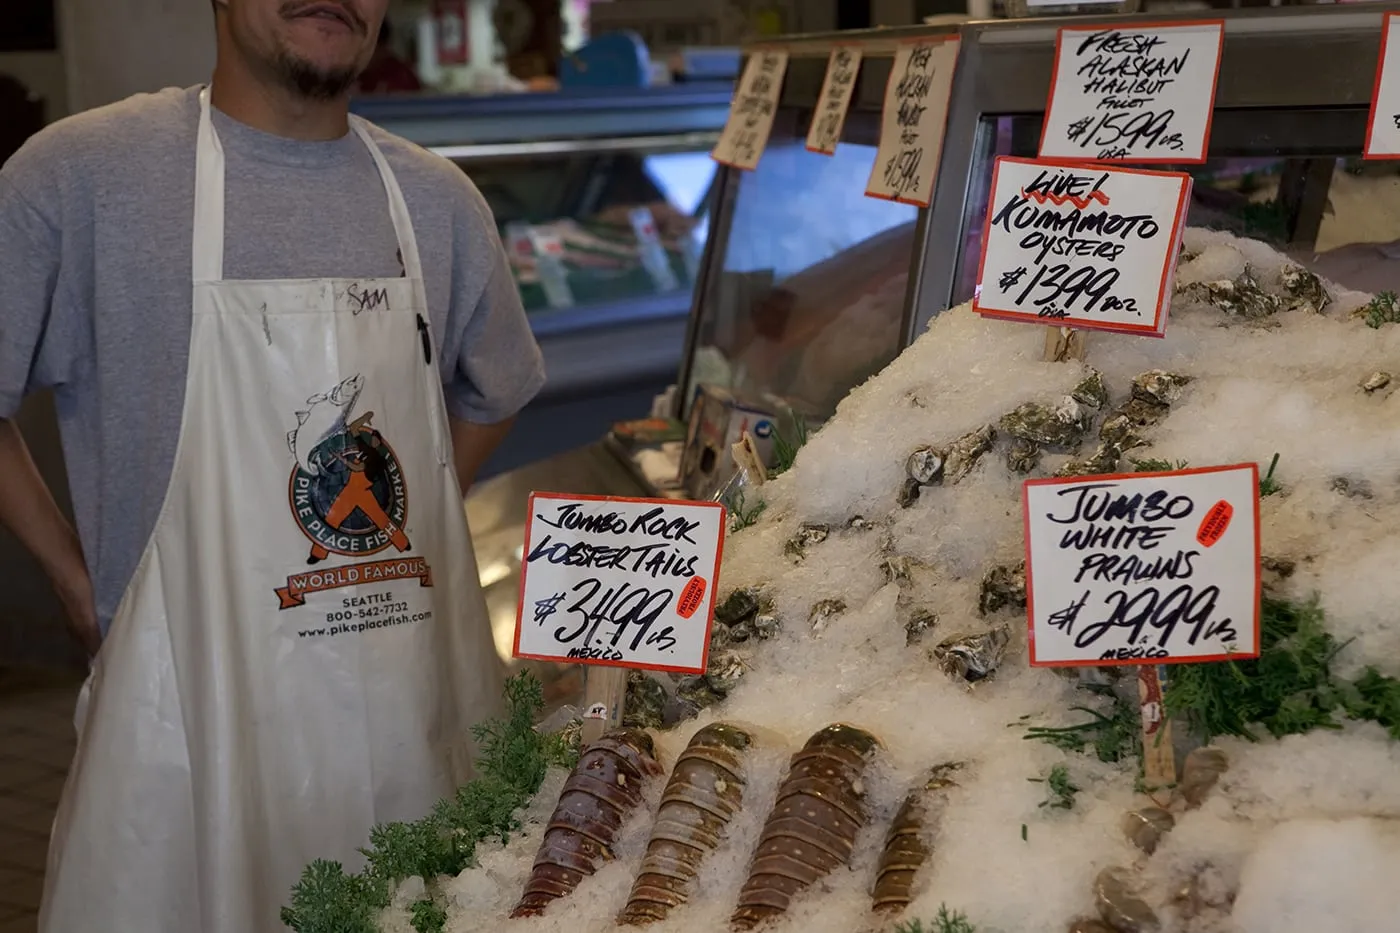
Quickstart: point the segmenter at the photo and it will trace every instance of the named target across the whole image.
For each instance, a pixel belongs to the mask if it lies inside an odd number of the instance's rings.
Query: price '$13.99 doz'
[[[1158,336],[1163,335],[1191,183],[1189,175],[1098,166],[1091,167],[1005,157],[997,159],[985,229],[975,309],[985,316]]]

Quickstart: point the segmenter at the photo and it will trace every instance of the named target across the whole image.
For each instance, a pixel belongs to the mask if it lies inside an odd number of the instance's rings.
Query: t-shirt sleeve
[[[453,276],[449,329],[463,328],[454,372],[444,387],[449,414],[456,419],[482,424],[496,423],[513,417],[533,399],[545,383],[543,356],[527,319],[504,247],[484,197],[470,185],[468,203],[459,216],[454,238]]]
[[[13,418],[27,392],[54,386],[63,380],[62,354],[51,334],[53,299],[58,278],[61,252],[60,234],[27,199],[13,179],[0,172],[0,418]]]

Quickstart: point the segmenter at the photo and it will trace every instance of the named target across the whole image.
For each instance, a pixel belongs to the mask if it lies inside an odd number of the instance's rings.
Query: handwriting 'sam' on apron
[[[430,330],[419,256],[405,200],[385,159],[357,119],[352,126],[379,166],[406,273],[396,280],[223,280],[223,154],[209,117],[207,89],[201,96],[193,245],[193,315],[187,384],[177,456],[162,511],[79,702],[79,746],[56,819],[40,922],[41,933],[259,933],[283,929],[278,914],[308,861],[328,857],[356,869],[374,823],[418,818],[469,776],[469,725],[499,708],[503,673],[493,646],[450,452],[450,435]]]

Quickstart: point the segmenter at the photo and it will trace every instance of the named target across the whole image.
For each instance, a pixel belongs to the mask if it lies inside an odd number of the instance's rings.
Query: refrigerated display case
[[[1191,172],[1195,184],[1187,224],[1224,229],[1271,243],[1337,283],[1362,291],[1394,290],[1400,282],[1400,169],[1392,162],[1362,162],[1361,155],[1377,65],[1383,15],[1400,7],[1390,2],[1350,6],[1326,5],[1211,11],[1226,24],[1206,165],[1153,166]],[[1198,19],[1206,13],[1186,13],[1028,19],[968,25],[964,30],[944,150],[906,341],[921,333],[933,315],[972,298],[994,160],[999,156],[1036,156],[1053,68],[1056,31],[1065,25],[1095,23],[1109,25]]]

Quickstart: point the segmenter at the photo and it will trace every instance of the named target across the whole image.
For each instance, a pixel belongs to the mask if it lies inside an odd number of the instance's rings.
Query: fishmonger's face
[[[229,35],[239,54],[247,58],[252,66],[273,72],[288,88],[310,99],[331,99],[347,91],[370,61],[389,0],[226,0]]]

